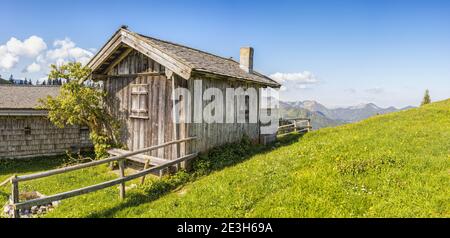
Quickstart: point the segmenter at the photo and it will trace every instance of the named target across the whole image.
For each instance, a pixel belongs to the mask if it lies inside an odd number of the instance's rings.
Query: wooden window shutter
[[[132,84],[131,87],[131,106],[130,117],[135,118],[146,119],[150,118],[148,116],[148,95],[149,97],[148,88],[148,84]]]

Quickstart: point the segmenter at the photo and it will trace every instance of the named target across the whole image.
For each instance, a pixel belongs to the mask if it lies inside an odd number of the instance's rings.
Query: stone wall
[[[84,150],[92,147],[89,137],[89,132],[87,128],[81,128],[72,126],[61,129],[53,125],[46,117],[34,116],[24,116],[18,117],[4,116],[0,116],[0,158],[20,158],[44,156],[63,154],[67,151],[73,151]]]

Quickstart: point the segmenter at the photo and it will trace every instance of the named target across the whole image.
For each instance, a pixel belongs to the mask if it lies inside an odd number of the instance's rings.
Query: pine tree
[[[421,106],[428,104],[429,104],[431,103],[431,99],[429,94],[429,90],[427,89],[425,92],[425,94],[421,104]]]

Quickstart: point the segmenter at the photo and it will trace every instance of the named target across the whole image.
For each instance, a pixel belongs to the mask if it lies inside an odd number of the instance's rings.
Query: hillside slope
[[[10,81],[0,78],[0,84],[10,84]]]
[[[308,134],[292,144],[257,155],[241,163],[214,173],[182,187],[156,200],[134,206],[118,206],[93,216],[134,217],[450,217],[450,100],[423,107],[374,117],[359,123],[319,130]],[[71,216],[65,212],[72,209],[68,203],[66,209],[62,206],[60,211],[56,210],[51,216]]]

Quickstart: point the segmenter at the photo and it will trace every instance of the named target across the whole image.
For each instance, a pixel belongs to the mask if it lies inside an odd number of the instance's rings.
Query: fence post
[[[120,178],[123,178],[125,175],[125,163],[124,159],[122,159],[118,161],[119,165],[119,172]],[[124,199],[125,197],[125,182],[124,182],[120,184],[119,191],[120,199]]]
[[[150,160],[146,160],[144,166],[144,170],[148,168],[150,166],[149,162],[150,164]],[[141,180],[141,184],[144,184],[146,176],[144,176],[146,175],[142,176]]]
[[[307,127],[307,132],[310,132],[311,130],[311,119],[308,119],[308,124],[307,122],[308,129]]]
[[[16,209],[15,204],[19,203],[19,188],[17,179],[17,175],[15,175],[11,178],[12,190],[12,195],[13,209],[13,218],[20,218],[20,214],[18,209]]]

